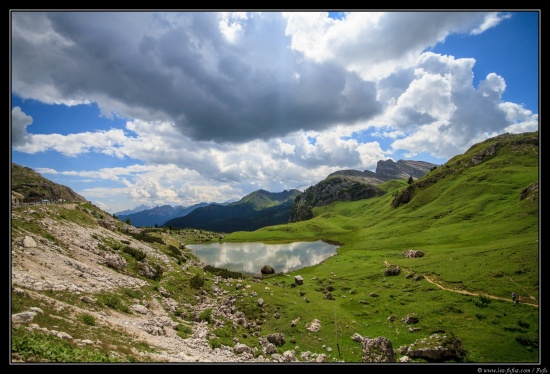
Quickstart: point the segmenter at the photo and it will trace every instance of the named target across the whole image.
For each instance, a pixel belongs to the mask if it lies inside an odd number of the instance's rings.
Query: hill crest
[[[43,201],[52,202],[87,202],[87,199],[73,191],[70,187],[55,183],[45,178],[30,168],[12,162],[11,167],[11,180],[12,204],[28,203],[29,204],[42,203]]]

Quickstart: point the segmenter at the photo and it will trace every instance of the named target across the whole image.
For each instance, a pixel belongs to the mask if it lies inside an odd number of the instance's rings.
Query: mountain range
[[[284,223],[288,222],[290,211],[296,197],[300,195],[300,190],[295,189],[276,193],[274,193],[263,190],[256,191],[244,197],[239,201],[225,205],[212,204],[208,206],[196,209],[182,217],[171,219],[164,224],[165,227],[184,228],[195,228],[227,233],[238,231],[253,231],[262,227]]]
[[[380,195],[384,193],[375,186],[392,179],[404,179],[421,177],[438,165],[426,162],[409,160],[400,160],[396,162],[390,159],[378,161],[376,171],[341,170],[329,174],[326,179],[309,188],[303,193],[295,189],[278,193],[259,190],[253,192],[236,202],[226,204],[214,203],[209,204],[203,203],[188,207],[177,207],[165,206],[142,210],[131,214],[115,214],[122,221],[129,219],[133,226],[140,227],[162,226],[176,228],[193,228],[228,233],[236,231],[253,231],[262,227],[307,219],[312,217],[312,209],[317,206],[327,205],[334,201],[351,201]]]
[[[394,161],[389,159],[378,161],[376,171],[341,170],[331,173],[323,180],[302,192],[296,189],[280,192],[270,192],[263,190],[254,191],[235,203],[200,203],[189,207],[164,205],[148,209],[144,206],[114,214],[119,219],[136,227],[164,227],[201,229],[227,233],[238,231],[253,231],[266,226],[298,221],[311,218],[313,208],[329,204],[335,201],[352,201],[376,196],[380,196],[385,193],[376,186],[391,179],[414,179],[422,176],[438,165],[422,161],[404,160]],[[39,201],[45,199],[52,201],[63,198],[67,201],[86,202],[85,198],[77,194],[68,187],[56,184],[44,178],[29,168],[12,163],[12,193],[20,193],[28,200]]]
[[[205,203],[200,203],[188,207],[180,206],[173,207],[169,205],[165,205],[152,208],[139,210],[139,211],[127,214],[115,213],[115,216],[122,221],[129,221],[134,227],[154,227],[163,226],[168,221],[174,218],[185,216],[197,208],[205,207],[211,204]]]

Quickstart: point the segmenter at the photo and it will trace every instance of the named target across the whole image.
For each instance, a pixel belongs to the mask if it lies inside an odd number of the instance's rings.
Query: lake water
[[[244,243],[219,243],[186,245],[190,250],[206,264],[219,268],[250,274],[261,274],[261,268],[265,265],[271,266],[276,273],[287,272],[318,264],[335,254],[338,247],[320,240],[312,242],[299,242],[280,244],[267,244],[258,242]]]

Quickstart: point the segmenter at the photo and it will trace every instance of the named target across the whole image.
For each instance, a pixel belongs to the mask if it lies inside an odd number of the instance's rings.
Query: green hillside
[[[363,335],[388,337],[396,345],[410,342],[419,334],[403,331],[402,323],[388,323],[387,316],[395,315],[400,319],[410,313],[418,314],[423,337],[437,331],[451,332],[462,340],[472,361],[532,362],[538,360],[539,314],[539,208],[538,191],[539,161],[538,132],[518,135],[504,135],[479,144],[407,186],[406,181],[391,181],[379,186],[388,192],[384,196],[352,202],[337,202],[328,206],[314,209],[314,218],[296,223],[264,228],[252,233],[233,233],[225,237],[226,241],[289,241],[322,239],[342,243],[338,256],[326,260],[322,265],[293,272],[310,281],[300,288],[308,294],[318,293],[329,284],[336,288],[336,299],[325,306],[327,315],[335,308],[340,321],[355,321],[342,328],[344,337],[356,332]],[[408,189],[412,191],[411,200],[395,208],[395,199]],[[389,264],[401,267],[402,275],[395,277],[383,276]],[[523,295],[528,305],[512,305],[510,296],[512,291]],[[405,258],[402,253],[410,249],[422,251],[425,255],[420,258]],[[481,308],[479,300],[485,295],[492,301]],[[414,281],[407,274],[424,276],[424,280]],[[431,283],[427,278],[452,291],[445,291]],[[368,304],[357,304],[358,299],[368,300]],[[373,292],[379,295],[376,299],[368,295]],[[476,295],[462,294],[458,292],[468,292]],[[524,191],[537,191],[526,195]],[[351,289],[357,292],[349,295]]]
[[[276,193],[266,191],[260,189],[249,194],[237,202],[231,203],[227,206],[236,206],[248,203],[252,205],[255,209],[259,209],[271,207],[284,203],[288,201],[293,201],[296,196],[300,194],[300,191],[294,189],[290,190],[286,190],[282,192]]]

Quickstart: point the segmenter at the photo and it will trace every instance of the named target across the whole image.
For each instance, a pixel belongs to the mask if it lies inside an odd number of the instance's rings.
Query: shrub
[[[181,253],[179,249],[173,245],[169,245],[168,248],[169,251],[172,256],[177,258],[181,256]]]
[[[211,349],[213,349],[220,348],[222,344],[221,345],[221,340],[218,338],[213,338],[215,339],[210,339],[208,342]]]
[[[149,243],[154,243],[165,244],[161,237],[160,238],[156,236],[150,235],[146,235],[146,231],[144,230],[139,234],[133,233],[129,233],[129,235],[141,241],[143,241]]]
[[[201,321],[205,321],[209,323],[213,322],[212,321],[212,310],[213,309],[210,308],[206,309],[201,312],[200,311],[199,317]]]
[[[491,303],[491,299],[489,297],[482,295],[481,295],[477,298],[479,299],[474,299],[473,302],[477,307],[487,307],[487,305]]]
[[[522,327],[512,326],[505,326],[502,328],[506,331],[511,332],[524,332],[524,329],[520,328]]]
[[[143,297],[143,291],[139,289],[127,288],[123,288],[122,291],[123,294],[131,298],[138,299],[139,299]]]
[[[98,299],[102,304],[112,309],[128,313],[129,311],[128,307],[122,303],[121,299],[117,296],[112,294],[108,294],[104,295],[99,295]]]
[[[191,278],[190,282],[190,286],[195,289],[200,289],[204,286],[205,282],[203,278],[198,274],[197,274]]]
[[[178,327],[178,331],[186,334],[190,334],[194,331],[189,326],[181,325],[181,323]]]
[[[91,326],[95,326],[96,322],[95,317],[92,315],[88,313],[85,313],[81,315],[80,318],[84,324]]]
[[[522,320],[518,320],[518,325],[523,328],[528,329],[530,326],[531,325],[527,322]]]
[[[240,272],[236,272],[221,268],[217,268],[210,265],[206,265],[203,269],[208,272],[215,275],[219,276],[225,279],[229,278],[233,278],[237,279],[242,277],[242,273]]]
[[[535,337],[530,336],[526,335],[517,335],[515,339],[518,343],[526,347],[534,348],[538,348],[539,344],[538,343],[538,339]]]
[[[153,280],[160,280],[160,279],[164,272],[164,268],[160,265],[156,263],[152,263],[150,264],[155,270],[155,274],[153,278]]]
[[[458,314],[462,314],[463,313],[462,309],[454,307],[455,306],[451,306],[448,308],[450,313],[451,312]]]
[[[142,251],[138,249],[129,246],[125,246],[123,249],[123,252],[128,254],[135,258],[138,262],[139,261],[143,260],[146,256],[146,254]]]
[[[192,330],[190,327],[180,324],[177,329],[177,335],[184,339],[192,335]]]

